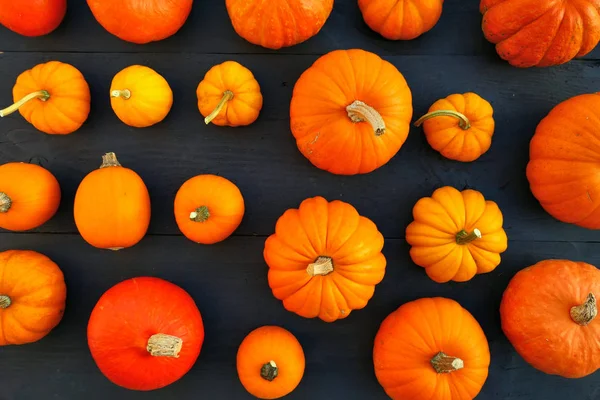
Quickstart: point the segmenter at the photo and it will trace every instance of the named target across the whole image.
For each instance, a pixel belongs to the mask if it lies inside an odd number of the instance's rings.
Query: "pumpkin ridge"
[[[34,324],[32,327],[24,325],[24,323],[18,318],[13,314],[11,314],[12,318],[11,319],[13,323],[15,323],[24,330],[38,334],[42,334],[49,333],[51,329],[43,329],[37,328],[37,330]]]
[[[548,13],[554,10],[557,5],[555,5],[550,7],[545,11],[538,16],[534,18],[534,19],[519,27],[515,28],[516,30],[512,32],[504,34],[501,39],[499,37],[497,41],[491,41],[486,34],[486,38],[494,44],[498,44],[512,38],[512,37],[518,33],[523,29],[529,26],[545,16]],[[492,10],[501,3],[499,3],[491,7],[486,10],[486,13]],[[485,13],[484,16],[485,18]]]
[[[570,3],[568,0],[563,6],[563,10],[562,15],[560,22],[557,23],[557,27],[555,32],[553,33],[552,38],[549,42],[549,44],[542,56],[538,61],[538,63],[543,62],[550,51],[555,49],[554,48],[555,42],[560,32],[564,21],[567,14],[567,12],[566,8],[569,7]],[[581,47],[581,45],[578,46]]]

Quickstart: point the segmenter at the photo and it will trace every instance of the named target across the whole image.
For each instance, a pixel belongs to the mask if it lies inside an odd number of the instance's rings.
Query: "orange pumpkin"
[[[237,354],[237,366],[238,376],[245,389],[254,396],[260,399],[276,399],[288,395],[297,387],[303,377],[305,366],[305,359],[302,347],[294,335],[288,331],[278,326],[264,326],[254,330],[246,336],[239,347]]]
[[[69,134],[79,129],[87,119],[90,111],[90,91],[88,85],[80,71],[71,65],[55,61],[38,65],[20,74],[13,89],[14,104],[0,111],[0,117],[8,116],[18,110],[23,117],[37,129],[48,134]]]
[[[430,108],[427,114],[417,120],[414,125],[418,127],[422,125],[428,142],[433,148],[447,158],[458,161],[469,162],[476,160],[490,148],[495,125],[493,117],[493,108],[489,102],[474,93],[467,93],[463,94],[453,94],[443,99],[436,101]]]
[[[66,287],[63,274],[59,267],[47,257],[34,251],[9,250],[0,253],[0,346],[25,344],[38,341],[50,333],[60,322],[64,313],[66,298]]]
[[[470,280],[476,275],[493,271],[501,262],[500,254],[507,249],[507,237],[503,227],[503,216],[496,203],[485,199],[480,192],[469,189],[461,192],[452,187],[446,186],[436,190],[431,197],[424,197],[417,202],[413,209],[414,221],[410,223],[406,230],[406,240],[411,245],[410,254],[414,263],[424,268],[430,278],[439,283],[451,281],[462,282]]]
[[[290,117],[291,129],[301,153],[318,168],[340,175],[348,175],[368,173],[387,163],[399,150],[408,136],[412,114],[412,94],[403,76],[393,65],[370,52],[355,49],[333,51],[321,57],[301,75],[294,88],[291,102]]]
[[[519,354],[534,367],[548,374],[557,375],[567,378],[580,378],[591,374],[600,369],[600,320],[597,316],[598,310],[595,298],[600,297],[600,270],[593,266],[585,263],[566,260],[545,260],[520,271],[513,277],[505,291],[500,306],[502,329]]]
[[[373,355],[375,373],[378,381],[393,400],[472,400],[477,396],[487,379],[490,362],[489,346],[485,335],[476,319],[455,300],[439,298],[422,298],[402,305],[385,319],[376,334]]]
[[[271,49],[278,49],[295,45],[304,42],[317,34],[321,29],[331,13],[334,1],[329,0],[226,0],[226,6],[233,26],[237,34],[252,44],[258,45]]]
[[[132,170],[121,166],[114,153],[107,153],[103,158],[103,162],[99,169],[88,174],[79,185],[75,196],[74,211],[75,222],[80,234],[86,242],[95,247],[103,249],[118,250],[134,246],[145,236],[150,222],[151,208],[149,193],[141,177]]]
[[[5,164],[0,166],[0,228],[15,231],[24,231],[36,228],[44,224],[56,214],[61,200],[61,190],[58,182],[52,173],[40,166],[34,164],[14,162]]]
[[[384,244],[384,238],[372,221],[360,215],[354,207],[338,200],[329,202],[321,196],[304,200],[298,209],[289,209],[278,219],[274,234],[269,237],[265,243],[264,258],[269,267],[268,281],[275,297],[283,302],[284,308],[306,318],[318,317],[324,321],[329,322],[345,318],[354,310],[364,308],[374,293],[375,287],[385,276],[386,259],[381,252]]]

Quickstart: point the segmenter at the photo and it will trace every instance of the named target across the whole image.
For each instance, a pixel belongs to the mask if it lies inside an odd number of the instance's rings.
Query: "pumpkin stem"
[[[12,205],[12,201],[10,197],[5,193],[4,192],[0,192],[0,213],[4,213],[8,212]]]
[[[202,206],[200,207],[199,207],[194,211],[190,213],[190,220],[201,223],[205,222],[209,219],[210,215],[210,212],[207,206]]]
[[[109,152],[102,156],[102,164],[99,168],[114,167],[120,167],[121,165],[118,161],[115,153],[111,152]]]
[[[459,231],[456,235],[456,243],[460,245],[465,245],[477,239],[480,239],[482,236],[481,232],[477,229],[475,229],[470,233],[465,230],[463,230]]]
[[[264,364],[261,368],[260,374],[262,378],[269,381],[273,381],[278,375],[278,368],[276,364],[273,360],[272,360],[267,363]]]
[[[169,357],[178,358],[180,352],[182,348],[183,340],[178,337],[160,333],[153,335],[148,339],[147,346],[147,350],[152,356],[161,357]]]
[[[370,123],[373,129],[376,136],[380,136],[384,134],[386,129],[385,122],[381,115],[372,107],[361,101],[355,100],[354,102],[346,107],[346,110],[350,119],[355,123],[360,122],[366,121]]]
[[[469,119],[463,114],[457,111],[451,110],[438,110],[429,113],[423,116],[416,121],[415,124],[416,127],[421,127],[422,123],[429,119],[442,116],[453,117],[459,119],[459,127],[465,130],[470,129],[471,125]]]
[[[314,263],[309,264],[307,268],[307,273],[312,277],[320,275],[320,276],[324,276],[334,271],[333,261],[331,257],[325,256],[319,256]]]
[[[47,101],[50,97],[49,92],[45,90],[41,90],[29,94],[24,97],[12,105],[4,109],[0,110],[0,117],[4,117],[9,115],[15,112],[22,106],[28,102],[36,98],[42,101]]]
[[[0,295],[0,309],[4,309],[8,308],[11,304],[12,302],[10,297],[6,295]]]
[[[572,307],[570,311],[570,314],[573,320],[578,324],[582,326],[586,326],[597,316],[598,312],[597,304],[596,299],[593,293],[589,293],[584,304]]]
[[[131,94],[130,90],[126,89],[122,90],[115,90],[111,91],[111,97],[115,98],[119,98],[119,97],[125,100],[127,100],[131,98]]]
[[[227,102],[233,99],[234,95],[234,94],[231,90],[226,90],[223,94],[223,96],[221,100],[218,104],[216,108],[205,118],[205,124],[209,125],[208,124],[220,113]]]
[[[464,368],[464,361],[459,358],[449,356],[442,352],[438,352],[430,361],[432,366],[437,373],[448,373],[459,370]]]

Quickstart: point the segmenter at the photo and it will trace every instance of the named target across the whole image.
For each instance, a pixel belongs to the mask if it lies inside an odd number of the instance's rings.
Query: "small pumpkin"
[[[138,277],[123,281],[112,287],[101,296],[94,308],[89,319],[87,331],[88,345],[92,356],[99,369],[112,383],[130,390],[149,391],[165,387],[182,378],[193,366],[200,354],[204,339],[204,327],[201,314],[191,296],[179,286],[158,278],[148,277]]]
[[[283,328],[276,326],[262,326],[249,333],[244,339],[239,347],[237,354],[237,370],[239,379],[246,390],[252,395],[260,399],[276,399],[288,395],[298,386],[303,377],[305,366],[305,356],[301,345],[294,335]]]
[[[269,267],[268,278],[269,285],[275,297],[283,302],[284,308],[306,318],[319,317],[322,321],[331,322],[345,318],[354,310],[364,308],[373,295],[377,284],[381,282],[385,274],[386,260],[381,252],[384,244],[384,238],[372,221],[360,215],[352,205],[338,200],[330,202],[320,196],[304,200],[297,209],[288,209],[277,221],[274,234],[267,239],[264,250],[264,258]]]
[[[503,295],[500,310],[503,331],[516,350],[529,364],[545,373],[570,378],[581,378],[591,374],[600,369],[600,320],[596,300],[600,295],[600,270],[590,264],[565,260],[544,260],[518,272],[511,280]]]
[[[493,109],[490,103],[475,93],[466,93],[464,94],[453,94],[437,101],[432,105],[427,113],[415,122],[415,126],[419,127],[422,125],[428,142],[432,148],[441,153],[444,157],[461,162],[470,162],[475,160],[490,149],[495,126],[495,122],[493,118]]]
[[[444,0],[358,0],[358,4],[365,22],[370,28],[389,40],[412,40],[431,30],[438,22],[442,14],[442,9]]]
[[[61,190],[58,182],[52,173],[40,166],[33,164],[12,162],[0,166],[0,228],[15,231],[25,231],[39,227],[51,219],[57,212],[61,199]]]
[[[138,65],[132,65],[117,73],[113,79],[110,90],[111,106],[118,118],[127,125],[139,128],[148,127],[161,122],[167,115],[171,109],[173,102],[173,93],[167,81],[159,74],[149,67]]]
[[[55,30],[62,22],[66,14],[67,4],[67,0],[42,0],[26,1],[0,0],[0,24],[20,35],[30,37],[36,37],[46,35]]]
[[[95,248],[115,250],[131,247],[138,243],[145,235],[149,226],[151,213],[150,197],[146,186],[140,176],[132,170],[121,166],[114,153],[108,153],[103,156],[103,162],[99,169],[88,174],[80,184],[75,195],[74,212],[75,223],[83,239]]]
[[[250,43],[271,49],[278,49],[295,45],[303,42],[318,34],[328,18],[333,8],[334,0],[273,0],[269,1],[259,0],[226,0],[226,5],[229,16],[236,33]]]
[[[35,342],[48,335],[62,321],[66,300],[66,286],[63,274],[59,267],[46,256],[33,251],[15,250],[0,252],[0,346],[11,345],[20,345]]]
[[[490,361],[490,352],[486,336],[476,319],[456,301],[445,298],[422,298],[404,304],[385,318],[376,335],[373,353],[374,368],[377,379],[389,396],[395,400],[472,400],[479,394],[487,378]]]
[[[301,153],[315,166],[335,174],[350,175],[368,173],[386,164],[399,150],[408,136],[412,114],[412,94],[403,76],[393,65],[374,54],[363,50],[354,49],[333,51],[321,57],[301,75],[294,88],[290,109],[291,130]]]
[[[250,70],[235,61],[228,61],[214,66],[207,72],[197,88],[198,107],[200,112],[205,118],[205,124],[213,123],[218,126],[229,126],[234,127],[252,124],[258,117],[263,105],[263,99],[259,84]]]
[[[17,111],[30,123],[37,129],[48,134],[69,134],[79,129],[87,119],[89,114],[91,97],[89,87],[82,73],[71,65],[56,61],[51,61],[37,66],[20,74],[13,89],[14,104],[0,111],[0,117],[5,117]]]
[[[413,208],[414,221],[409,224],[406,230],[406,240],[411,247],[410,254],[414,263],[424,268],[428,276],[437,283],[444,283],[449,281],[464,282],[470,280],[476,275],[493,271],[500,263],[502,254],[507,248],[507,237],[503,227],[503,217],[501,211],[496,203],[485,199],[480,192],[470,189],[459,191],[452,187],[447,186],[435,190],[431,197],[421,198]]]

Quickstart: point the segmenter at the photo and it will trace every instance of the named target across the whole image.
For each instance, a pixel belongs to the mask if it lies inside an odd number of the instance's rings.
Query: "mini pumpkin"
[[[376,334],[373,355],[375,374],[388,396],[395,400],[472,400],[478,395],[487,378],[490,361],[490,352],[486,336],[476,319],[456,301],[445,298],[423,298],[406,303],[392,313],[384,320]]]
[[[369,173],[387,163],[399,150],[408,136],[412,114],[412,94],[403,76],[393,65],[374,54],[363,50],[337,50],[324,55],[302,74],[294,87],[290,110],[291,130],[301,153],[315,166],[335,174],[349,175]]]
[[[422,125],[428,142],[432,148],[441,153],[444,157],[461,162],[470,162],[475,160],[490,149],[495,125],[493,117],[493,109],[490,103],[475,93],[466,93],[464,94],[453,94],[443,99],[436,101],[430,108],[427,114],[418,119],[414,125],[418,127]]]
[[[67,0],[42,0],[24,1],[0,0],[0,24],[21,35],[28,37],[36,37],[46,35],[55,30],[61,23],[65,17],[67,6]]]
[[[287,395],[295,389],[302,379],[305,367],[305,356],[301,345],[293,334],[279,326],[262,326],[249,333],[244,339],[239,347],[237,354],[237,366],[238,376],[245,389],[256,398],[263,399],[276,399]]]
[[[122,167],[114,153],[108,153],[103,156],[103,162],[99,169],[88,174],[80,184],[75,195],[74,212],[75,223],[83,239],[92,246],[103,249],[118,250],[134,246],[145,236],[150,222],[151,208],[149,193],[142,179],[137,173],[130,169]]]
[[[382,280],[385,274],[386,260],[381,251],[384,244],[384,238],[372,221],[360,215],[352,205],[337,200],[330,202],[320,196],[304,200],[298,209],[288,209],[277,221],[274,234],[267,239],[264,250],[264,258],[269,267],[268,278],[269,285],[275,297],[283,302],[284,308],[306,318],[318,317],[324,321],[331,322],[345,318],[354,310],[364,308],[373,295],[377,284]]]
[[[81,72],[71,65],[56,61],[51,61],[37,66],[20,74],[13,89],[14,104],[0,111],[0,117],[5,117],[17,111],[30,123],[37,129],[48,134],[69,134],[79,129],[87,119],[90,111],[90,92],[88,84]]]
[[[470,280],[477,274],[492,272],[500,264],[501,258],[500,254],[507,249],[507,236],[502,227],[503,219],[501,211],[496,203],[485,199],[480,192],[470,189],[461,192],[452,187],[447,186],[435,190],[431,197],[424,197],[417,202],[413,209],[414,221],[410,223],[406,230],[406,239],[411,247],[410,254],[414,263],[424,268],[428,276],[436,282],[441,283],[450,281],[463,282]]]
[[[48,335],[61,321],[64,313],[66,298],[66,287],[63,274],[59,267],[46,256],[33,251],[13,250],[0,252],[0,346],[11,345],[20,345],[35,342]]]

